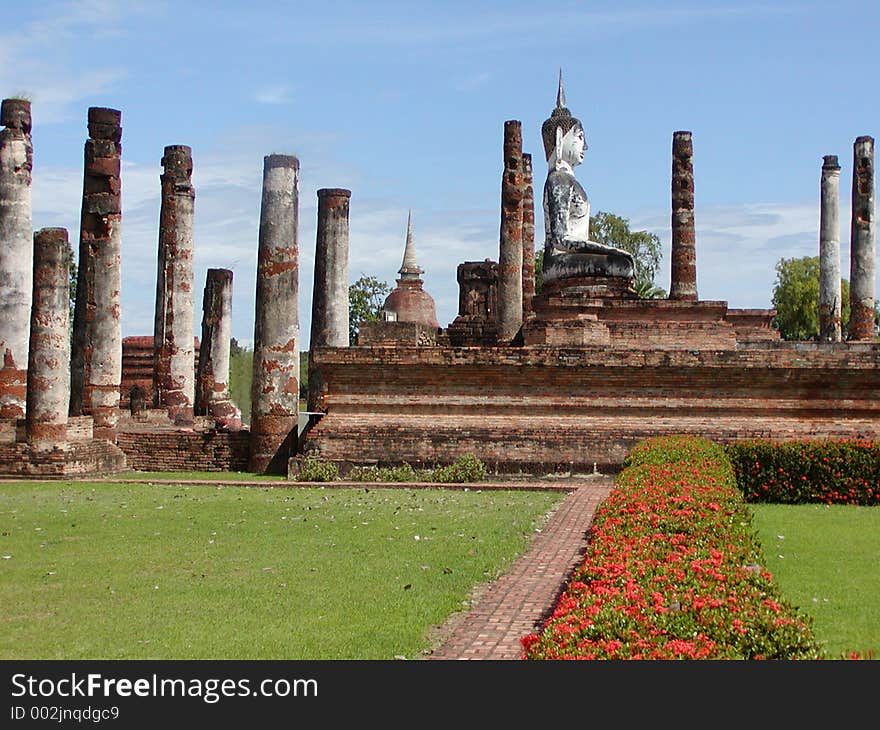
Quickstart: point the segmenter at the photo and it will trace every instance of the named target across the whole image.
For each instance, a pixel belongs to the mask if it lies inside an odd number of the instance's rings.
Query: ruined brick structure
[[[311,313],[310,350],[316,347],[348,347],[350,338],[349,325],[349,288],[348,277],[350,190],[337,188],[324,188],[317,191],[318,205],[315,257]],[[315,411],[316,401],[323,386],[318,372],[312,368],[310,359],[308,375],[308,411]]]
[[[33,292],[31,312],[26,419],[26,440],[34,451],[46,451],[66,442],[69,399],[69,371],[70,345],[69,322],[69,278],[68,231],[62,228],[44,228],[34,234],[33,279]]]
[[[154,349],[152,336],[129,336],[122,339],[122,374],[120,390],[120,408],[128,409],[131,389],[136,385],[140,386],[147,394],[152,394],[154,378]],[[194,373],[198,370],[200,342],[198,338],[194,338]],[[149,400],[152,405],[151,395]]]
[[[553,282],[532,298],[530,317],[524,312],[522,346],[511,346],[492,331],[497,319],[495,305],[502,289],[498,265],[490,261],[459,264],[459,314],[436,343],[419,346],[411,340],[391,348],[374,335],[366,347],[312,349],[311,359],[324,384],[316,407],[325,413],[301,438],[301,451],[346,465],[367,463],[433,466],[471,452],[496,471],[538,474],[616,469],[635,442],[653,435],[691,433],[726,442],[752,438],[880,438],[880,406],[874,396],[880,384],[880,345],[870,342],[783,342],[772,325],[774,310],[730,308],[726,301],[700,301],[697,296],[694,243],[692,150],[690,133],[676,133],[673,146],[673,291],[667,300],[639,300],[623,277],[576,276]]]
[[[0,105],[0,123],[4,128],[0,133],[0,418],[24,418],[26,403],[26,377],[28,358],[28,332],[31,305],[33,241],[32,235],[31,184],[33,153],[31,137],[31,102],[19,99],[4,99]]]
[[[850,286],[850,317],[848,331],[848,340],[870,340],[874,339],[875,269],[876,247],[875,230],[874,138],[862,135],[855,140],[853,148],[853,165],[851,219]]]
[[[296,157],[283,155],[265,156],[258,250],[254,342],[249,471],[261,473],[285,471],[291,444],[291,433],[296,434],[298,418],[299,386],[298,249],[298,184],[299,162]]]
[[[820,267],[818,319],[819,323],[819,340],[826,342],[839,342],[842,336],[842,314],[840,261],[839,198],[839,188],[840,166],[836,155],[828,155],[823,158],[820,183],[820,217],[819,250]]]
[[[67,231],[57,228],[30,231],[30,104],[5,99],[0,114],[0,351],[0,475],[22,477],[77,477],[125,469],[283,472],[294,450],[344,464],[444,465],[469,452],[499,472],[585,472],[616,469],[635,442],[654,434],[693,433],[724,442],[750,438],[880,438],[880,344],[874,343],[874,139],[860,136],[854,144],[850,271],[853,314],[847,343],[841,341],[833,294],[840,279],[836,156],[826,156],[821,182],[822,342],[782,342],[772,324],[773,310],[729,308],[727,301],[698,300],[694,219],[693,143],[690,132],[674,132],[672,150],[672,279],[669,299],[639,300],[629,253],[588,240],[589,198],[571,172],[587,148],[582,123],[565,107],[561,76],[556,108],[542,128],[551,202],[563,226],[547,234],[554,260],[539,292],[535,292],[533,172],[518,120],[505,122],[498,261],[467,261],[458,265],[459,309],[454,321],[442,329],[415,258],[410,219],[398,285],[385,302],[386,321],[364,323],[354,347],[348,336],[349,189],[319,189],[309,379],[309,427],[299,436],[299,325],[298,158],[285,155],[265,156],[257,259],[251,428],[242,428],[228,390],[232,271],[209,268],[204,292],[201,341],[193,333],[193,193],[191,149],[178,145],[164,148],[154,337],[120,337],[121,178],[121,112],[96,106],[88,110],[72,354],[67,329]],[[156,385],[158,409],[146,407],[146,396]]]
[[[524,321],[533,315],[532,308],[532,302],[535,292],[535,220],[532,158],[530,154],[523,153],[522,158],[523,189],[522,220],[522,285],[523,317]]]
[[[121,327],[120,316],[121,258],[121,113],[115,109],[92,107],[88,111],[88,138],[85,144],[83,197],[81,215],[77,288],[74,316],[71,362],[70,416],[89,415],[93,416],[95,436],[115,443],[121,376]]]
[[[193,166],[191,148],[184,145],[166,146],[162,159],[160,223],[154,329],[154,364],[153,403],[155,407],[166,406],[170,420],[182,427],[192,427],[194,415],[195,382],[192,364],[194,357],[192,346],[194,335],[193,290],[193,259],[194,251],[193,230],[195,191],[191,182]]]
[[[698,300],[696,274],[694,199],[693,144],[691,131],[679,131],[674,133],[672,147],[672,206],[671,281],[669,299],[693,301]]]
[[[32,305],[30,314],[26,412],[24,419],[8,419],[0,424],[0,475],[27,478],[58,478],[84,476],[120,471],[126,467],[124,452],[101,436],[95,437],[92,417],[68,417],[70,380],[69,361],[70,346],[68,289],[69,257],[68,231],[62,228],[44,228],[33,234],[33,252]]]
[[[500,248],[498,261],[497,312],[498,340],[503,343],[511,343],[518,333],[523,321],[523,200],[524,196],[521,121],[509,120],[504,123],[504,168],[502,177],[501,200]]]
[[[447,329],[450,344],[455,347],[470,346],[489,346],[497,344],[497,312],[498,264],[487,259],[483,261],[465,262],[457,266],[457,279],[459,286],[459,300],[458,315]]]
[[[387,320],[420,324],[430,328],[438,329],[435,302],[428,292],[424,291],[424,283],[421,276],[424,272],[417,262],[413,236],[411,211],[408,217],[404,255],[395,287],[386,298],[381,310]],[[368,344],[359,337],[358,344]]]
[[[304,450],[338,462],[442,464],[470,451],[498,471],[543,474],[556,471],[592,472],[595,463],[602,470],[617,468],[628,451],[639,439],[658,434],[693,433],[723,442],[756,437],[783,439],[807,437],[880,438],[880,404],[876,399],[880,346],[862,343],[839,346],[811,343],[754,342],[737,349],[703,349],[697,336],[688,349],[546,347],[536,348],[371,348],[327,349],[312,353],[326,380],[333,385],[320,404],[328,412],[304,437]]]
[[[240,412],[231,399],[229,391],[232,292],[233,272],[227,269],[208,269],[203,296],[203,311],[201,344],[196,367],[196,395],[197,411],[199,415],[207,415],[213,418],[217,427],[226,430],[240,430],[242,425]]]

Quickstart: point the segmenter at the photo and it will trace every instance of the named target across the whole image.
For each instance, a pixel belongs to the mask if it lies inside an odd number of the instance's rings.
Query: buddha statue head
[[[565,105],[565,99],[561,68],[560,70],[556,106],[550,116],[542,125],[542,136],[545,152],[545,157],[551,170],[568,167],[572,168],[583,161],[584,153],[587,148],[583,126],[580,120],[572,115],[570,111]]]

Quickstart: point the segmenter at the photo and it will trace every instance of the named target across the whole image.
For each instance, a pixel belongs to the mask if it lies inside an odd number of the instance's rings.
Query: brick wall
[[[102,440],[94,440],[72,444],[46,452],[32,452],[26,443],[6,444],[0,445],[0,475],[24,478],[69,478],[110,474],[125,470],[126,466],[125,454],[118,448]]]
[[[305,437],[304,446],[326,458],[340,461],[425,464],[447,463],[469,451],[500,471],[590,470],[617,467],[633,443],[648,436],[669,433],[693,433],[724,441],[752,438],[851,437],[880,438],[880,346],[860,343],[837,344],[766,342],[736,349],[704,350],[621,350],[605,348],[380,348],[318,349],[312,354],[326,384],[319,408],[328,412]]]
[[[120,433],[117,438],[118,445],[125,453],[130,469],[145,471],[247,471],[249,447],[249,431],[244,430],[237,432],[199,431],[129,432]]]
[[[143,388],[147,395],[148,405],[152,398],[152,394],[154,367],[153,336],[130,336],[122,339],[122,374],[120,390],[121,401],[120,407],[129,408],[129,395],[132,387],[137,384]],[[200,347],[199,339],[197,336],[194,340],[194,372],[197,373]]]

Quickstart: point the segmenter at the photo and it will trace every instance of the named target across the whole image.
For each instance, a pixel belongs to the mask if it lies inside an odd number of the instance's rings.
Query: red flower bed
[[[762,557],[750,526],[750,515],[735,482],[733,467],[721,448],[704,439],[669,437],[645,441],[631,452],[611,494],[596,511],[589,550],[541,631],[522,638],[525,659],[773,659],[818,658],[819,652],[808,620],[781,598],[768,572],[761,567]]]
[[[738,484],[747,502],[760,502],[798,504],[811,503],[873,505],[880,504],[880,443],[865,441],[841,441],[837,440],[778,442],[755,440],[730,445],[725,448],[734,466]]]

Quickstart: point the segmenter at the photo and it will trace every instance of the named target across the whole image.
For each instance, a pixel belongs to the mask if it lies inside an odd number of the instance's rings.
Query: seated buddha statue
[[[556,108],[542,126],[542,136],[548,167],[548,175],[544,186],[543,201],[545,228],[545,242],[542,274],[545,283],[567,279],[591,277],[611,277],[632,278],[634,273],[633,257],[628,252],[590,240],[590,202],[584,189],[574,176],[574,167],[582,163],[587,146],[582,124],[565,106],[561,71]]]

